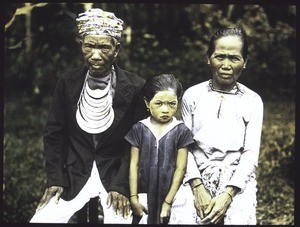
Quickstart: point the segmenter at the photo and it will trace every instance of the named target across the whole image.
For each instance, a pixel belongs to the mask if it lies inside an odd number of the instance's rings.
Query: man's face
[[[210,64],[211,68],[214,85],[219,89],[230,89],[234,86],[247,62],[243,59],[242,54],[242,42],[238,36],[227,36],[219,39],[215,41],[215,50],[212,54],[208,59],[208,64]]]
[[[112,65],[114,62],[118,54],[120,48],[120,44],[113,38],[109,36],[101,35],[86,35],[82,41],[82,51],[84,56],[85,62],[92,76],[99,77],[103,77],[109,74],[111,70]]]

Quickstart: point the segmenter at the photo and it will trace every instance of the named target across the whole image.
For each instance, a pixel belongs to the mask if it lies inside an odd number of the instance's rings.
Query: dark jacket
[[[61,186],[65,188],[61,198],[67,200],[71,200],[79,193],[89,178],[94,160],[96,161],[102,183],[107,191],[116,191],[126,196],[129,194],[128,178],[129,172],[129,158],[130,146],[125,141],[124,137],[133,124],[143,117],[144,107],[140,94],[141,89],[144,83],[144,79],[136,75],[121,69],[115,65],[117,79],[113,104],[115,116],[112,126],[102,133],[98,134],[99,142],[96,149],[94,145],[92,135],[82,130],[78,125],[75,117],[77,108],[77,104],[83,85],[87,69],[84,67],[73,70],[62,75],[59,79],[54,93],[52,106],[50,109],[46,125],[44,139],[44,147],[46,159],[46,168],[47,182],[46,187],[53,186]]]

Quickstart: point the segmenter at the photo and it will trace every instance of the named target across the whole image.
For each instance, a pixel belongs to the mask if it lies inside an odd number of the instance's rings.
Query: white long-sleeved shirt
[[[183,96],[182,103],[182,117],[185,124],[192,130],[195,139],[200,149],[193,151],[197,166],[192,157],[189,157],[187,170],[185,178],[185,182],[193,178],[202,178],[199,172],[207,166],[213,161],[217,162],[222,161],[235,162],[236,168],[234,173],[227,185],[232,185],[239,188],[243,191],[249,178],[253,174],[258,163],[263,117],[263,103],[259,95],[242,84],[238,83],[238,90],[234,91],[230,94],[223,93],[212,90],[209,84],[209,80],[188,88]]]

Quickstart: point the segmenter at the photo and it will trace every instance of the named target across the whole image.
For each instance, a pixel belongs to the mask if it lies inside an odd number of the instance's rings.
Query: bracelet
[[[201,182],[197,184],[192,187],[192,190],[195,189],[195,188],[201,186],[199,185],[203,185],[203,183]]]
[[[172,204],[173,203],[168,203],[165,199],[164,201],[165,203],[171,206]]]
[[[138,195],[137,194],[133,194],[129,196],[131,197],[130,198],[135,196],[138,197]]]
[[[232,202],[233,200],[233,195],[229,193],[229,192],[225,190],[224,192],[225,192],[230,196],[231,200]]]

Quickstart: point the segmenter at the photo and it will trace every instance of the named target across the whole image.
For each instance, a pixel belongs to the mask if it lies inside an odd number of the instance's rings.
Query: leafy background
[[[3,168],[3,221],[7,223],[27,223],[32,216],[44,189],[45,179],[43,145],[43,130],[54,87],[59,76],[69,69],[82,65],[82,59],[75,21],[78,14],[91,7],[97,7],[113,12],[125,21],[122,48],[118,58],[118,64],[123,68],[136,73],[145,78],[160,72],[171,72],[177,75],[185,88],[210,78],[209,69],[206,64],[205,55],[210,35],[221,27],[239,25],[243,27],[248,37],[250,53],[250,59],[240,81],[261,95],[265,105],[261,149],[258,171],[258,196],[257,217],[259,225],[279,224],[292,226],[295,222],[294,210],[295,168],[295,89],[296,67],[296,6],[291,4],[274,5],[270,4],[213,4],[111,3],[26,3],[4,3],[5,39],[4,107]]]

